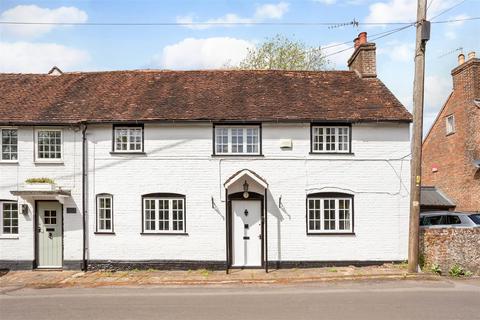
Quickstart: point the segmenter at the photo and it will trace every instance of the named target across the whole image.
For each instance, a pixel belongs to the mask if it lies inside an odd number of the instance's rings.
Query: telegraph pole
[[[414,273],[418,272],[419,240],[420,193],[421,185],[421,170],[423,127],[424,88],[425,64],[425,57],[426,43],[429,39],[430,35],[430,22],[426,20],[426,0],[418,0],[417,9],[416,39],[415,58],[415,68],[413,98],[414,107],[413,112],[412,158],[411,163],[411,187],[409,237],[408,266],[408,272]]]

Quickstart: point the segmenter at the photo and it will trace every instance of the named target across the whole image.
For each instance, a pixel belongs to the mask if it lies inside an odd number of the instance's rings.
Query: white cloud
[[[68,22],[77,23],[83,23],[89,18],[85,12],[75,7],[61,7],[54,9],[42,8],[35,5],[19,5],[0,13],[0,20],[5,21],[30,22],[55,23],[64,23]],[[58,26],[52,25],[3,25],[0,30],[0,32],[16,37],[32,38],[40,36],[51,31]]]
[[[84,63],[88,62],[90,58],[88,53],[85,51],[53,43],[8,42],[0,42],[0,72],[25,73],[47,73],[54,65],[59,67],[63,71],[79,66]]]
[[[394,41],[390,41],[380,48],[377,51],[379,55],[384,54],[388,55],[391,60],[401,62],[406,62],[413,61],[414,57],[414,53],[415,45],[412,43],[405,43],[395,40]]]
[[[225,27],[232,26],[228,24],[241,23],[247,24],[255,22],[259,22],[270,19],[280,19],[289,10],[289,4],[285,2],[280,2],[276,4],[265,4],[258,7],[252,17],[242,17],[233,13],[229,13],[217,18],[209,19],[205,21],[198,22],[193,15],[179,16],[176,19],[177,23],[181,23],[186,24],[185,27],[198,30],[207,29],[213,27],[211,24],[216,24]]]
[[[280,2],[277,4],[265,4],[258,7],[257,8],[255,12],[255,17],[258,19],[281,19],[286,12],[287,12],[289,8],[289,4],[285,2]]]
[[[168,69],[216,69],[224,67],[226,65],[236,65],[246,56],[249,48],[255,47],[251,42],[241,39],[226,37],[213,37],[204,39],[188,38],[177,43],[164,47],[162,53],[153,57],[152,62],[153,65]]]
[[[376,2],[369,6],[369,14],[364,21],[368,23],[391,22],[412,22],[416,20],[417,0],[389,0],[385,2]],[[459,2],[454,0],[438,0],[431,2],[432,4],[428,10],[428,16],[429,18],[434,16],[442,11]]]
[[[446,76],[442,77],[433,75],[425,77],[425,108],[426,112],[438,112],[445,102],[452,89],[452,85],[451,78]]]
[[[331,5],[336,3],[338,1],[336,0],[312,0],[315,2],[321,3],[327,5]]]
[[[465,21],[458,21],[447,24],[445,28],[446,29],[445,34],[446,38],[450,40],[453,40],[457,38],[457,32],[463,25]],[[454,20],[462,20],[470,18],[471,17],[465,14],[459,14],[449,19]]]
[[[351,56],[354,50],[353,48],[350,48],[350,45],[344,44],[340,44],[336,42],[332,42],[322,47],[323,53],[326,55],[333,54],[327,58],[330,65],[333,69],[346,69],[348,60]]]

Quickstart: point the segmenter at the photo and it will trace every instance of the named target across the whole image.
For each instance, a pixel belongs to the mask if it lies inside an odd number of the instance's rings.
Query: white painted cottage
[[[147,267],[188,269],[202,267],[217,269],[241,267],[257,268],[379,263],[406,259],[409,201],[409,126],[411,115],[375,75],[375,45],[362,39],[349,62],[351,71],[131,71],[52,74],[48,75],[0,74],[0,123],[1,145],[0,180],[0,268],[118,268]]]

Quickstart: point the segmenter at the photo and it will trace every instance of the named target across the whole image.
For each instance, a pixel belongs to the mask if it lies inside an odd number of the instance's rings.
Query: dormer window
[[[446,117],[446,133],[447,135],[455,133],[455,119],[453,114]]]
[[[113,152],[124,153],[143,153],[143,125],[134,125],[136,126],[128,125],[114,125],[114,131]]]

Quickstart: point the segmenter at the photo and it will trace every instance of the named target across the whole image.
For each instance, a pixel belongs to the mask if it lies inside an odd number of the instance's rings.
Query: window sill
[[[44,165],[42,164],[51,165],[64,165],[64,161],[63,160],[57,161],[53,160],[49,161],[41,160],[35,160],[34,163],[37,164]]]
[[[314,236],[337,235],[335,236],[341,235],[345,235],[354,236],[355,234],[355,232],[307,232],[307,236]]]
[[[3,239],[19,239],[19,235],[15,234],[16,235],[0,235],[0,240]]]
[[[19,163],[19,161],[17,160],[13,161],[5,160],[0,160],[0,164],[9,164],[18,165]]]
[[[183,236],[187,236],[190,234],[181,232],[176,233],[170,232],[172,233],[166,232],[151,232],[153,233],[146,232],[142,232],[141,235],[168,235]]]
[[[110,154],[113,155],[146,155],[146,152],[125,152],[111,151]]]
[[[213,154],[210,156],[219,158],[222,157],[264,157],[264,155],[262,154]]]
[[[94,234],[105,235],[115,235],[115,232],[101,231],[97,231],[95,232],[94,233]]]
[[[309,152],[310,155],[355,155],[354,153],[350,152]]]
[[[446,136],[450,136],[456,133],[457,132],[453,131],[449,133],[446,133]]]

